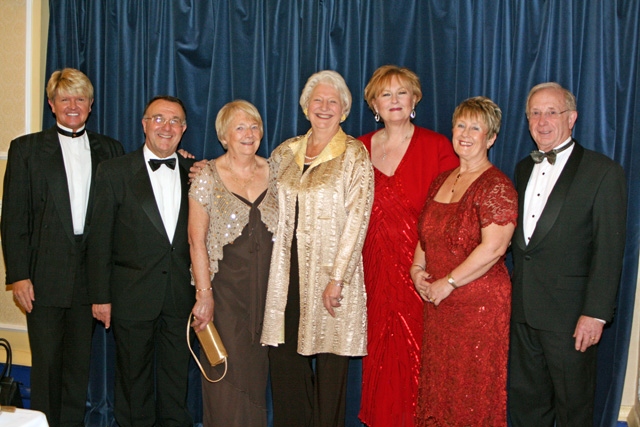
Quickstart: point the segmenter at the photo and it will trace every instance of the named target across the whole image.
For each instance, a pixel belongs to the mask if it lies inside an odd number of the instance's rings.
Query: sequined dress
[[[209,215],[210,223],[207,246],[214,273],[212,281],[214,303],[214,323],[229,355],[227,372],[222,382],[212,383],[202,380],[203,393],[204,427],[248,426],[267,427],[266,391],[268,374],[268,350],[260,342],[272,245],[272,234],[267,228],[266,222],[275,227],[275,200],[269,190],[265,191],[252,203],[226,190],[212,161],[205,167],[192,186],[190,196],[201,203]],[[203,353],[200,361],[211,379],[221,378],[225,365],[210,366]]]
[[[424,318],[424,332],[416,420],[417,426],[488,426],[495,427],[506,426],[506,387],[511,285],[503,256],[485,275],[454,291],[437,307],[425,303]],[[492,224],[503,225],[517,222],[517,195],[510,180],[495,167],[491,167],[471,184],[459,202],[447,204],[435,202],[433,198],[450,172],[445,172],[434,181],[419,220],[420,243],[425,252],[427,270],[436,278],[443,277],[465,260],[481,241],[481,228]]]
[[[420,352],[422,337],[422,301],[416,292],[409,274],[409,269],[418,240],[417,225],[418,215],[424,204],[430,184],[443,171],[452,169],[458,165],[458,159],[454,153],[450,142],[442,135],[416,126],[407,150],[393,175],[388,176],[374,168],[375,183],[374,200],[369,227],[363,251],[365,282],[368,296],[367,305],[369,325],[368,332],[368,356],[363,358],[363,377],[360,419],[370,427],[413,427],[418,381]],[[371,153],[372,132],[359,138]]]

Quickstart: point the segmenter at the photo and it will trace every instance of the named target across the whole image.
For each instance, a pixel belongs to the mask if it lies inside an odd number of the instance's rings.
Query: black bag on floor
[[[23,404],[18,382],[14,381],[11,376],[12,360],[12,356],[11,347],[8,341],[4,338],[0,338],[0,346],[5,348],[6,354],[6,361],[0,377],[0,406],[13,406],[22,408]]]

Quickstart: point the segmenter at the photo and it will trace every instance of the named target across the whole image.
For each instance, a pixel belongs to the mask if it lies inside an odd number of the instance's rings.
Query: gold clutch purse
[[[222,363],[225,363],[225,369],[223,374],[218,380],[211,380],[206,374],[198,358],[191,347],[190,340],[191,317],[190,315],[187,325],[187,341],[189,348],[205,379],[210,382],[217,382],[223,379],[227,371],[227,360],[228,354],[216,329],[213,322],[209,322],[204,330],[195,333],[200,343],[201,348],[205,355],[211,366],[216,366]]]

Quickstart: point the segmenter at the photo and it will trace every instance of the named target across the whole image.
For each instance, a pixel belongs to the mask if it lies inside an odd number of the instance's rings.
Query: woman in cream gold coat
[[[301,95],[300,104],[311,125],[311,130],[304,135],[287,140],[272,152],[271,161],[276,176],[279,217],[273,249],[262,337],[262,343],[271,346],[269,352],[274,408],[274,426],[343,426],[345,421],[346,382],[349,357],[366,355],[366,300],[361,252],[367,229],[373,197],[373,172],[369,156],[362,143],[342,131],[340,123],[346,119],[351,105],[351,95],[342,77],[334,71],[322,71],[310,76]],[[311,356],[316,358],[315,372],[312,368]]]

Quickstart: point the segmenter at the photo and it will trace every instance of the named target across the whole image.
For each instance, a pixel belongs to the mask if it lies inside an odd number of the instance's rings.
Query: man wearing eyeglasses
[[[583,148],[571,135],[578,116],[574,95],[556,83],[542,83],[531,89],[527,102],[527,115],[530,133],[538,148],[517,165],[515,176],[519,200],[519,218],[512,242],[514,266],[513,276],[510,365],[508,399],[512,427],[592,426],[593,422],[597,346],[606,324],[612,321],[621,271],[625,243],[626,191],[624,172],[619,165],[603,155]]]
[[[91,284],[89,291],[94,317],[113,329],[116,346],[116,368],[114,414],[120,427],[163,425],[191,427],[192,421],[186,405],[188,368],[190,354],[186,344],[185,332],[191,310],[200,311],[202,302],[195,302],[194,289],[191,285],[189,244],[187,234],[188,202],[188,171],[193,162],[176,155],[176,150],[187,127],[185,109],[181,99],[169,96],[160,96],[152,99],[146,106],[142,121],[146,142],[138,150],[102,164],[98,170],[96,180],[96,201],[91,225],[92,235],[88,243],[88,264]]]
[[[95,197],[94,176],[100,162],[123,154],[123,146],[112,138],[87,131],[85,126],[93,103],[94,89],[88,77],[77,69],[68,68],[53,72],[46,87],[49,106],[56,118],[56,125],[49,129],[20,137],[11,142],[5,175],[1,231],[6,270],[6,283],[12,286],[14,300],[25,310],[32,358],[31,381],[31,408],[44,412],[50,426],[82,425],[85,415],[92,335],[94,324],[88,299],[85,260],[85,250],[89,229],[88,224]]]

